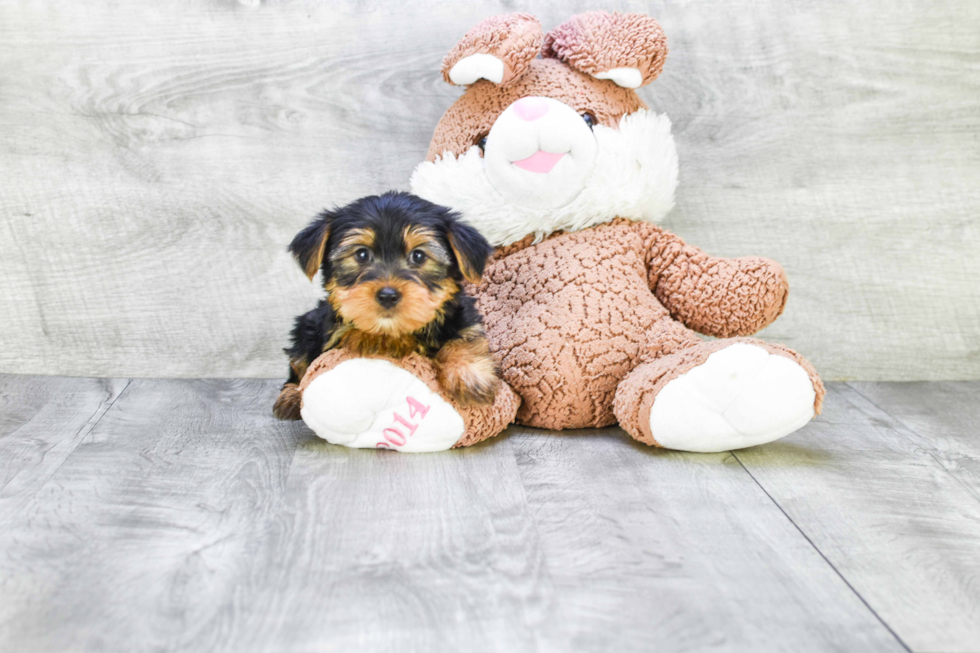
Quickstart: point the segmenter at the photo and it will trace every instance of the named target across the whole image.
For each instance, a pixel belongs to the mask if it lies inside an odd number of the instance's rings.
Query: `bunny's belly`
[[[637,363],[646,346],[649,328],[668,314],[647,287],[642,242],[629,225],[611,224],[582,231],[557,235],[537,244],[508,248],[488,265],[479,290],[480,309],[484,316],[491,347],[500,364],[503,377],[524,400],[516,418],[519,423],[542,428],[563,429],[610,425],[616,422],[612,409],[616,386]]]

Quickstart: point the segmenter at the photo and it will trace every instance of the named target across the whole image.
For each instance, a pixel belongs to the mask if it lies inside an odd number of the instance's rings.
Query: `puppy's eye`
[[[427,257],[425,252],[419,249],[416,249],[409,253],[409,259],[412,264],[416,265],[420,265],[426,261]]]
[[[371,256],[370,252],[366,247],[361,247],[355,251],[354,256],[355,260],[361,263],[365,263],[369,261]]]
[[[598,122],[594,115],[588,112],[586,112],[580,115],[591,130]]]

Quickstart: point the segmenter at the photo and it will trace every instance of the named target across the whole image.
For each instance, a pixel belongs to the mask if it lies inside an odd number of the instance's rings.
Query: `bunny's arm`
[[[682,239],[651,224],[635,223],[644,241],[644,252],[647,269],[648,285],[658,299],[674,317],[693,330],[710,336],[723,337],[750,335],[772,323],[783,311],[788,293],[788,280],[782,267],[775,261],[761,257],[719,258],[711,256],[695,247],[685,244]]]

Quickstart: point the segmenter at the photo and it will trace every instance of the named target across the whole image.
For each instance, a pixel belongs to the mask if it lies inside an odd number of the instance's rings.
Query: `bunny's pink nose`
[[[537,119],[544,115],[548,112],[548,105],[544,98],[536,97],[524,97],[515,102],[513,106],[515,111],[520,118],[527,121],[532,121]]]

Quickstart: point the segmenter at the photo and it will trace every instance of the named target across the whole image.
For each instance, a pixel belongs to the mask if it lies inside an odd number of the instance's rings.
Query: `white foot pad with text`
[[[345,361],[313,380],[303,394],[302,418],[317,435],[331,443],[356,448],[384,448],[406,452],[430,452],[449,449],[462,437],[465,426],[462,418],[447,402],[411,373],[384,360],[372,359],[356,359]]]

